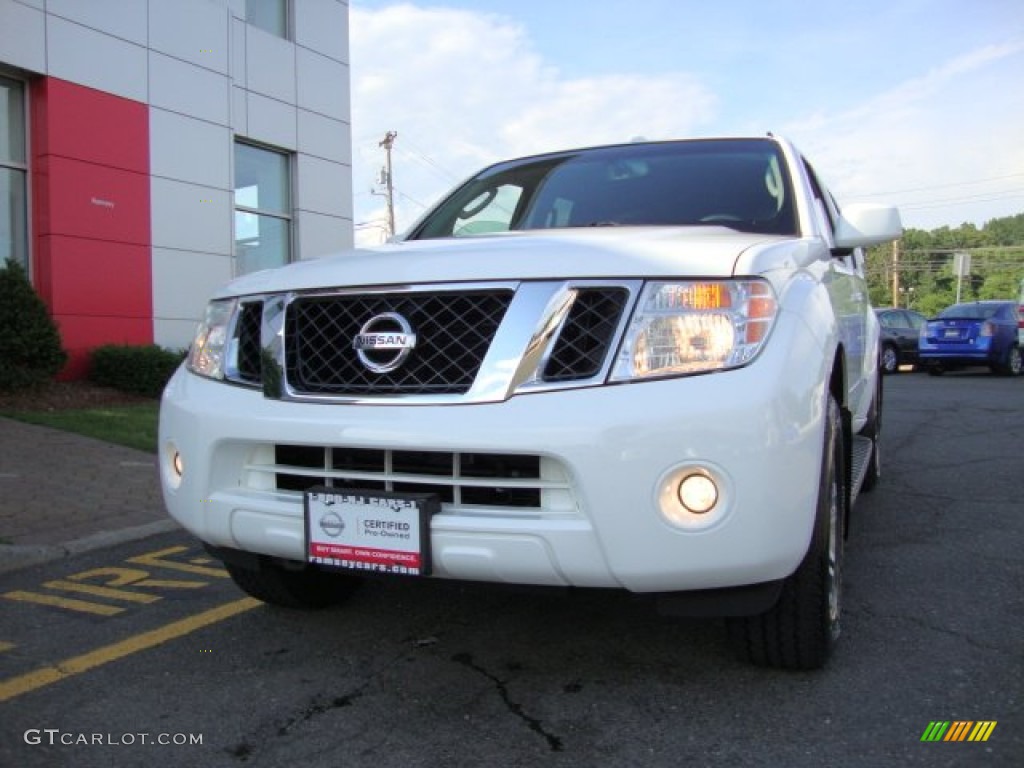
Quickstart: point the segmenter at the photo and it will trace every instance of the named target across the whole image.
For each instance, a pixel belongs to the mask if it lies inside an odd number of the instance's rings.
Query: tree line
[[[908,307],[929,316],[956,302],[959,281],[960,301],[991,299],[1018,300],[1024,287],[1024,213],[988,221],[980,229],[972,223],[965,223],[956,228],[945,226],[932,230],[906,229],[900,241],[873,248],[868,251],[866,269],[871,301],[876,306],[895,306]],[[970,273],[959,280],[953,266],[957,253],[970,254]]]

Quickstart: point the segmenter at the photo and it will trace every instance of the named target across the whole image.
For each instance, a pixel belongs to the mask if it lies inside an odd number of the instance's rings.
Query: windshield
[[[456,190],[413,230],[410,239],[472,236],[497,232],[577,227],[653,225],[674,226],[723,226],[746,232],[786,235],[797,233],[790,181],[778,146],[769,139],[729,139],[625,145],[567,152],[504,163],[489,168]]]

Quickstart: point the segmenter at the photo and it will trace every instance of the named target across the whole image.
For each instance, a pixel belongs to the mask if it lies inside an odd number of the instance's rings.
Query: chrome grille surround
[[[240,298],[242,306],[261,305],[260,356],[263,394],[268,398],[304,402],[335,403],[427,405],[501,402],[516,394],[603,385],[643,283],[639,279],[583,279],[575,280],[502,281],[411,285],[301,291]],[[441,362],[456,361],[452,368],[460,377],[454,384],[446,374],[431,382],[431,370],[412,387],[403,387],[399,376],[382,387],[366,386],[377,374],[359,369],[360,385],[341,390],[311,382],[298,368],[294,351],[296,328],[290,319],[294,308],[337,302],[357,302],[366,310],[351,320],[367,321],[378,311],[419,298],[454,306],[468,297],[508,295],[507,304],[495,312],[482,312],[493,321],[482,334],[472,318],[479,316],[474,308],[469,319],[455,317],[453,322],[474,338],[470,345],[459,339],[456,354],[440,353]],[[349,332],[335,329],[325,337],[331,344],[356,358]],[[242,359],[247,376],[239,375],[237,362],[228,378],[232,382],[253,386],[251,352]],[[250,350],[249,337],[237,338],[240,328],[251,337],[255,324],[249,319],[235,324],[235,347]],[[462,352],[471,347],[474,358],[470,367],[460,363]],[[417,340],[425,335],[416,327]],[[473,376],[464,375],[475,366]]]

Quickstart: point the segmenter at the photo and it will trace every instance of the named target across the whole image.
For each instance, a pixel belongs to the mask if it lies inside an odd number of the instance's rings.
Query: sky
[[[354,206],[357,245],[376,244],[384,239],[386,210],[380,176],[386,154],[379,144],[389,130],[397,133],[392,156],[397,231],[403,231],[454,185],[489,164],[513,157],[595,144],[726,135],[782,134],[796,143],[841,202],[880,202],[899,205],[905,226],[926,230],[1024,213],[1024,0],[715,0],[416,0],[349,0]]]

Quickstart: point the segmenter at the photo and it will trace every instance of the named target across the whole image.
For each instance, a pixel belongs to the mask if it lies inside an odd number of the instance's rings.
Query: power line
[[[961,186],[967,186],[1005,180],[1020,177],[1024,177],[1024,173],[1015,173],[1002,176],[992,177],[984,179],[931,185],[924,187],[913,188],[887,192],[867,193],[853,196],[849,199],[856,199],[868,197],[890,196],[913,193],[923,191],[930,191]]]

